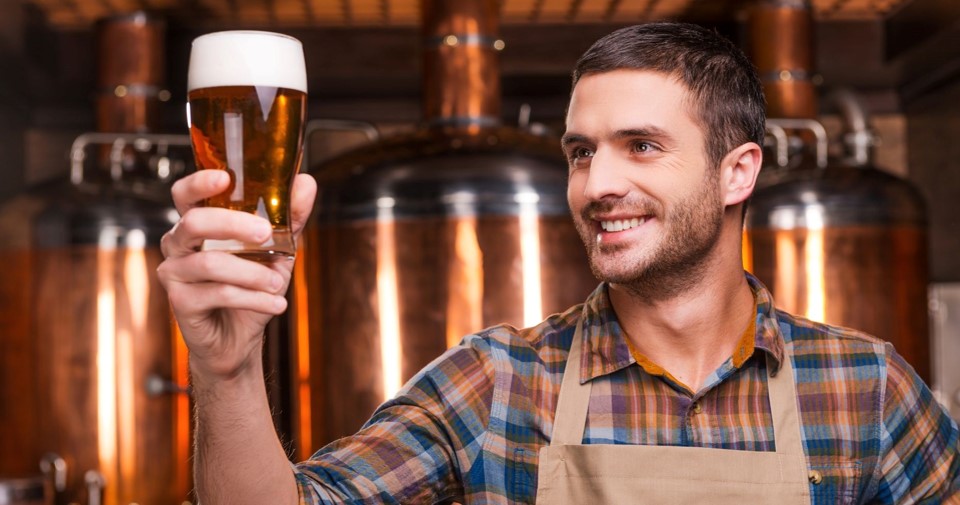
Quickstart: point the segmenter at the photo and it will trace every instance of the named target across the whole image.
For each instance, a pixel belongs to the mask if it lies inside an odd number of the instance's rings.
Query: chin
[[[598,280],[609,283],[618,284],[630,284],[639,278],[644,276],[645,268],[634,265],[633,268],[625,269],[624,266],[625,262],[620,262],[616,265],[605,264],[601,265],[591,261],[591,269],[594,275]]]

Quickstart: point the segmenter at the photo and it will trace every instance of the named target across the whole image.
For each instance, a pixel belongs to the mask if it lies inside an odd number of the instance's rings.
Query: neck
[[[703,267],[704,272],[697,282],[667,298],[645,296],[632,287],[621,285],[610,285],[610,299],[626,337],[637,350],[650,360],[662,367],[694,392],[699,390],[704,380],[732,355],[742,335],[753,317],[754,297],[744,275],[740,255],[740,240],[738,232],[735,237],[737,245],[728,251],[718,248],[715,255]],[[731,240],[721,239],[720,243],[732,244]]]

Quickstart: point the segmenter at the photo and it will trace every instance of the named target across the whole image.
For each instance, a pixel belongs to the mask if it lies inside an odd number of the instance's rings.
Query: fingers
[[[226,191],[230,184],[230,177],[228,173],[222,170],[200,170],[175,182],[172,187],[171,191],[176,209],[182,216],[190,209],[198,206],[201,201]]]
[[[172,304],[177,312],[184,315],[202,314],[217,309],[244,309],[270,314],[280,314],[287,306],[283,295],[286,287],[286,279],[267,265],[243,259],[229,253],[217,251],[208,251],[180,257],[168,258],[157,268],[158,278],[166,290]]]
[[[248,213],[219,208],[205,207],[188,209],[175,226],[161,238],[161,250],[165,258],[174,258],[197,252],[205,239],[226,240],[236,240],[244,243],[261,244],[272,237],[272,228],[268,220]]]
[[[179,321],[189,321],[203,315],[222,309],[248,310],[274,316],[282,315],[287,306],[287,299],[281,296],[252,290],[239,288],[228,284],[204,283],[200,284],[177,284],[166,291]]]
[[[172,193],[175,206],[182,217],[173,230],[163,237],[161,246],[166,257],[177,254],[181,255],[198,250],[204,239],[238,240],[242,242],[260,244],[267,240],[271,232],[269,222],[248,213],[231,212],[229,216],[221,209],[199,207],[203,200],[221,193],[229,187],[230,177],[226,172],[219,170],[201,170],[173,183]],[[317,186],[313,177],[308,174],[300,174],[295,177],[291,193],[291,230],[295,235],[300,233],[312,211],[317,192]]]
[[[285,291],[286,281],[283,275],[271,268],[267,264],[250,261],[226,252],[216,251],[207,251],[180,257],[170,258],[162,263],[158,269],[158,274],[162,282],[198,283],[210,282],[234,285],[246,289],[261,291],[272,294],[281,294]]]
[[[189,283],[173,282],[165,286],[167,291],[170,303],[173,308],[178,321],[185,322],[203,319],[215,311],[224,309],[247,310],[269,315],[281,315],[287,307],[287,300],[282,296],[261,291],[246,289],[234,285],[217,283]]]
[[[309,217],[312,212],[317,192],[317,185],[315,180],[310,174],[298,174],[294,180],[291,196],[291,229],[294,234],[298,235],[306,223]]]

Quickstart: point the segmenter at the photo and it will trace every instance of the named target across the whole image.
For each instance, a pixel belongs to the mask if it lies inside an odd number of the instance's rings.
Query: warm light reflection
[[[244,170],[243,117],[242,113],[228,112],[223,113],[223,120],[225,151],[227,167],[233,174],[233,190],[230,196],[230,201],[237,202],[244,200]]]
[[[824,214],[821,206],[808,206],[805,210],[805,221],[808,229],[804,249],[804,253],[806,280],[806,317],[812,320],[820,322],[825,322],[825,265],[824,242]]]
[[[467,216],[455,220],[453,256],[449,266],[448,278],[448,302],[446,314],[446,342],[448,348],[457,345],[463,336],[482,328],[483,274],[483,257],[477,235],[477,216]]]
[[[299,412],[297,429],[299,441],[299,460],[307,459],[312,453],[312,426],[311,407],[309,317],[308,304],[308,288],[305,261],[297,261],[294,266],[293,275],[293,292],[295,308],[295,349],[297,364],[295,383]],[[300,242],[298,257],[303,258],[307,257],[308,251],[307,239]]]
[[[105,227],[101,232],[97,254],[97,350],[96,355],[97,377],[97,444],[100,466],[99,470],[113,482],[118,482],[112,471],[116,468],[117,458],[117,395],[116,366],[117,362],[116,331],[116,289],[113,268],[116,254],[117,230]],[[115,485],[107,489],[115,489]]]
[[[190,461],[191,439],[190,425],[191,421],[190,396],[185,393],[179,393],[174,396],[173,424],[174,428],[174,453],[177,461],[182,462]],[[173,343],[173,379],[175,384],[185,388],[189,382],[188,351],[177,323],[171,312],[170,316],[171,324],[171,336]],[[190,488],[190,464],[177,465],[176,478],[176,490],[182,490],[181,496]]]
[[[799,312],[797,295],[798,283],[798,260],[793,230],[775,230],[775,244],[776,268],[774,272],[774,297],[777,301],[777,306],[794,313]]]
[[[117,384],[117,413],[118,465],[116,469],[112,468],[104,469],[103,474],[108,477],[119,472],[120,481],[131,482],[136,473],[136,446],[135,437],[136,433],[135,396],[135,381],[133,375],[134,358],[132,336],[130,329],[120,327],[116,334],[117,366],[116,370]]]
[[[540,197],[535,193],[521,193],[516,195],[516,199],[519,204],[520,252],[522,267],[523,299],[523,325],[528,327],[538,324],[543,318],[541,283],[540,252],[539,217],[537,206]]]
[[[149,282],[147,264],[144,249],[146,242],[146,236],[142,230],[134,229],[127,233],[124,265],[123,270],[127,309],[129,313],[129,325],[119,328],[116,336],[117,348],[118,421],[119,453],[119,470],[123,482],[132,482],[137,472],[136,415],[136,388],[138,384],[134,374],[136,359],[134,347],[134,337],[146,335],[147,329],[147,310],[149,306]]]
[[[383,375],[383,390],[384,400],[394,397],[401,386],[400,328],[395,234],[396,228],[393,212],[393,198],[381,198],[378,202],[377,233],[377,295],[380,330],[381,364]]]
[[[753,249],[752,244],[748,230],[745,228],[742,232],[742,242],[741,253],[743,268],[747,271],[753,273]]]

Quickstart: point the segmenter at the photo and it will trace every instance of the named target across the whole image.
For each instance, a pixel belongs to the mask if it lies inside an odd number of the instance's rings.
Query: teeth
[[[617,232],[627,230],[639,226],[645,222],[645,218],[632,218],[634,219],[609,221],[602,221],[600,222],[602,230],[609,232]]]

